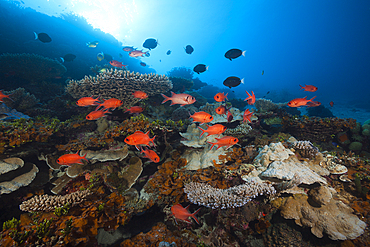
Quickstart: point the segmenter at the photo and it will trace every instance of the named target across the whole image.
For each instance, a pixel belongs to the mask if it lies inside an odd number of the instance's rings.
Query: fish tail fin
[[[228,94],[228,92],[225,96],[226,100],[228,100],[227,96]]]
[[[210,149],[211,151],[212,149],[215,145],[216,143],[209,142],[207,143],[212,144],[211,148]]]
[[[315,96],[309,100],[309,101],[313,102],[311,101],[317,97],[318,96]]]
[[[87,151],[83,157],[82,155],[82,159],[86,160],[87,161],[88,161],[86,157],[87,155]]]
[[[207,66],[206,69],[207,71],[209,68],[209,66]]]
[[[35,41],[36,40],[38,39],[38,35],[35,31],[34,33],[35,37]]]
[[[200,224],[198,220],[195,215],[202,209],[200,208],[198,209],[193,213],[191,215],[192,218],[196,221],[198,225]]]
[[[247,50],[243,51],[242,52],[242,56],[244,56],[245,58],[246,51]]]
[[[198,126],[198,127],[202,132],[200,136],[201,138],[202,136],[202,135],[207,131],[203,129]]]
[[[156,147],[155,142],[154,144],[154,140],[156,136],[155,136],[148,141],[151,142],[152,142],[154,147]]]
[[[300,85],[298,85],[302,88],[300,90],[304,89],[304,87]]]
[[[242,78],[241,81],[242,84],[244,84],[244,78]]]
[[[164,101],[163,99],[162,104],[163,104],[171,99],[170,98],[170,97],[167,96],[163,94],[160,94],[164,97]]]

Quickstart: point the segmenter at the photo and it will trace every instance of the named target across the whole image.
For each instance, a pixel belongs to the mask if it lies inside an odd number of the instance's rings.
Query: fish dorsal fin
[[[304,99],[307,99],[307,96],[305,96]]]
[[[134,134],[144,134],[144,132],[137,130],[139,131],[135,131]]]
[[[176,95],[172,90],[171,93],[171,97],[175,95]]]
[[[188,209],[190,206],[190,204],[184,208],[187,210],[188,210]]]

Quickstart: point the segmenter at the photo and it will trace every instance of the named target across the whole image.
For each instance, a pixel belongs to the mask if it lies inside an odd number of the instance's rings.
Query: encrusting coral
[[[268,194],[268,195],[277,193],[275,189],[271,184],[262,182],[256,179],[248,179],[247,183],[226,189],[222,189],[214,188],[207,184],[202,183],[198,183],[192,182],[185,184],[184,188],[184,192],[186,193],[188,198],[192,203],[205,206],[207,207],[224,209],[229,208],[240,207],[244,205],[254,198],[259,195]]]
[[[65,206],[67,204],[71,206],[74,206],[79,204],[85,200],[87,196],[91,194],[91,190],[85,190],[81,191],[77,191],[63,196],[59,195],[55,196],[50,196],[46,194],[42,195],[37,195],[32,198],[28,200],[23,202],[19,207],[21,211],[31,212],[40,211],[47,212],[54,211],[56,208]]]
[[[128,108],[140,101],[131,94],[138,90],[146,92],[150,96],[161,93],[164,93],[172,89],[172,84],[168,77],[163,75],[149,74],[141,74],[124,70],[112,69],[105,72],[99,73],[96,77],[88,76],[78,81],[74,80],[70,80],[65,90],[76,99],[83,97],[88,97],[92,95],[100,95],[102,99],[116,98],[123,101],[123,105],[121,106]]]
[[[54,78],[62,75],[67,71],[66,67],[56,60],[44,57],[40,55],[34,54],[28,54],[24,53],[20,54],[14,54],[6,53],[0,56],[0,73],[7,73],[10,71],[14,71],[15,76],[25,80],[34,81],[41,81],[50,78]]]

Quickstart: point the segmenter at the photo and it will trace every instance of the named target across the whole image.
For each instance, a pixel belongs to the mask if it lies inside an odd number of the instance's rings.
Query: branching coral
[[[0,73],[5,73],[14,72],[15,76],[26,80],[33,81],[40,81],[44,80],[48,78],[54,78],[62,75],[67,71],[66,67],[56,60],[48,58],[35,54],[28,54],[24,53],[20,54],[13,54],[7,53],[0,56]]]
[[[65,90],[75,98],[86,97],[93,95],[100,95],[103,99],[114,98],[119,99],[123,101],[123,107],[127,108],[137,103],[140,100],[136,98],[131,94],[138,90],[146,92],[150,96],[161,93],[165,93],[172,88],[172,84],[169,80],[168,77],[154,74],[143,74],[121,70],[113,69],[100,73],[96,77],[88,76],[78,81],[74,80],[70,81]]]
[[[226,189],[220,189],[211,187],[207,184],[199,183],[192,182],[185,184],[184,191],[187,195],[188,198],[192,203],[205,206],[207,207],[224,209],[229,208],[240,207],[244,205],[254,198],[259,195],[268,194],[276,194],[275,188],[271,184],[267,183],[262,183],[255,179],[251,179],[245,184],[236,186]]]

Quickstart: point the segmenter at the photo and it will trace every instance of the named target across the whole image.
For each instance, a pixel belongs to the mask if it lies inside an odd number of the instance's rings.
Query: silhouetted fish
[[[228,78],[224,80],[223,84],[228,87],[231,88],[231,87],[235,87],[241,84],[241,83],[244,84],[244,78],[242,79],[238,78],[240,77],[233,76],[232,76],[228,77]]]
[[[146,66],[146,63],[142,62],[140,62],[140,65],[144,67]]]
[[[224,56],[232,61],[232,59],[235,59],[242,55],[245,56],[245,52],[247,51],[242,51],[239,49],[231,49],[227,51]]]
[[[208,66],[207,66],[203,64],[200,64],[196,65],[193,69],[193,71],[199,74],[205,72],[207,69],[208,71]]]
[[[169,50],[165,53],[168,55],[172,54],[171,53],[171,50]]]
[[[184,48],[186,53],[188,54],[192,54],[192,53],[194,50],[194,48],[190,45],[188,45]]]
[[[76,55],[72,54],[67,54],[62,58],[63,62],[72,62],[76,57]]]
[[[37,34],[38,33],[34,32],[35,36],[35,40],[37,39],[44,43],[48,43],[52,41],[52,40],[49,36],[49,35],[45,33],[41,33]]]
[[[148,40],[147,38],[143,44],[143,47],[148,49],[150,50],[156,48],[158,44],[157,40],[153,38],[148,38]]]

